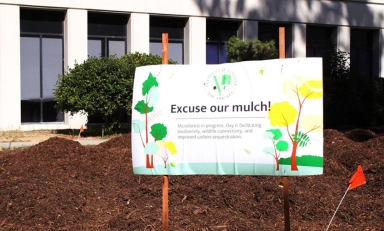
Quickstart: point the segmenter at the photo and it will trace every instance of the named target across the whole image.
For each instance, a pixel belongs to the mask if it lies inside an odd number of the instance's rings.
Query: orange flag
[[[84,129],[83,124],[80,129],[80,132],[84,132]]]
[[[353,189],[354,188],[358,187],[364,184],[366,184],[366,180],[361,165],[359,165],[357,170],[352,177],[349,182],[350,186],[349,185],[349,190]]]

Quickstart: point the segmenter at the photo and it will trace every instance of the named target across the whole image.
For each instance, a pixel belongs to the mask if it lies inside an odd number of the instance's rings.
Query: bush
[[[136,67],[148,65],[162,64],[162,59],[159,55],[144,54],[136,52],[124,56],[120,58],[114,56],[97,58],[92,56],[81,64],[75,64],[74,68],[70,68],[68,72],[59,77],[54,94],[56,105],[57,108],[65,112],[86,114],[87,115],[101,115],[105,121],[106,125],[107,131],[117,131],[121,126],[121,118],[125,115],[130,115],[132,100],[133,81]],[[169,64],[174,64],[177,62],[170,60]]]
[[[227,44],[227,57],[229,62],[236,62],[254,60],[260,60],[273,59],[278,58],[278,52],[275,46],[274,40],[268,41],[269,42],[264,42],[257,40],[249,40],[243,41],[233,35],[229,40]]]
[[[328,42],[326,45],[325,50],[325,54],[323,60],[323,74],[325,78],[344,79],[348,79],[350,75],[349,54],[348,52],[341,51],[340,49],[336,49],[336,44],[335,46],[332,42]]]

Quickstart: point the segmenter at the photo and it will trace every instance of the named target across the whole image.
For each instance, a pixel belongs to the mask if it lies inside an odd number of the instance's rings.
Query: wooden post
[[[163,33],[162,36],[162,64],[168,64],[168,58],[169,60],[168,55],[168,35],[167,33]]]
[[[284,208],[285,227],[285,231],[290,231],[290,225],[289,206],[289,190],[288,177],[284,176],[283,177],[283,188]],[[283,27],[279,27],[279,57],[280,59],[284,59],[285,57],[285,28]]]
[[[163,226],[162,227],[162,231],[168,231],[169,229],[168,216],[168,188],[169,180],[167,175],[163,176],[162,191],[162,222]],[[162,64],[168,64],[168,34],[166,33],[162,33]]]
[[[284,59],[285,57],[285,28],[283,27],[279,27],[279,58]]]

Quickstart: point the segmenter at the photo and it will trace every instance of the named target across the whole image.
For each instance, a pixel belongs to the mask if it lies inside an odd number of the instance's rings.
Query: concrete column
[[[184,29],[184,64],[206,64],[206,18],[202,17],[189,17],[188,21]]]
[[[337,38],[336,49],[347,53],[350,54],[351,50],[351,31],[350,27],[344,26],[341,26],[337,27]],[[350,59],[347,60],[348,64],[350,65]],[[348,58],[350,58],[350,55],[348,55]]]
[[[384,77],[384,29],[380,29],[374,34],[373,43],[373,75],[377,77]]]
[[[238,38],[242,39],[243,40],[258,40],[258,21],[253,21],[243,20],[239,28],[238,33]]]
[[[150,47],[149,43],[150,37],[149,39],[150,33],[149,35],[150,29],[150,19],[149,14],[137,13],[131,13],[130,16],[127,27],[127,53],[132,53],[136,52],[145,53],[149,54],[149,47]]]
[[[74,67],[75,62],[80,63],[84,62],[88,57],[88,38],[87,27],[88,29],[87,22],[88,24],[87,15],[87,10],[69,9],[68,8],[65,19],[64,34],[64,68],[70,67],[70,68]]]
[[[337,29],[337,49],[341,50],[342,51],[350,53],[350,48],[351,32],[350,27],[343,26],[339,26]]]
[[[13,5],[0,5],[0,73],[0,130],[16,130],[20,129],[21,121],[21,107],[20,74],[20,11],[19,6]]]
[[[88,15],[86,10],[68,9],[66,13],[64,24],[64,68],[65,72],[68,71],[68,68],[73,68],[75,63],[82,64],[88,57],[88,19]],[[66,113],[64,122],[69,128],[78,129],[83,125],[85,125],[87,120],[87,116],[82,115],[78,113],[72,116]]]
[[[286,54],[287,58],[305,58],[306,56],[306,24],[294,23],[291,26],[286,28],[287,38],[286,45],[287,49]]]

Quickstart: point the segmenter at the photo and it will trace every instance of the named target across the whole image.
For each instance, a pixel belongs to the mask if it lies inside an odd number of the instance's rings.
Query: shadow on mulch
[[[378,136],[376,133],[370,130],[359,129],[356,129],[349,131],[345,133],[345,136],[350,139],[356,142],[364,142],[374,138]]]
[[[111,139],[97,146],[82,146],[78,142],[61,138],[52,138],[28,149],[0,152],[0,230],[161,230],[162,222],[162,203],[162,176],[141,176],[133,174],[132,166],[130,134]],[[292,230],[325,230],[348,185],[349,179],[356,170],[358,165],[362,165],[368,183],[348,192],[333,221],[330,230],[384,230],[384,163],[383,159],[384,137],[375,135],[371,131],[357,130],[344,134],[334,130],[324,130],[324,174],[319,176],[289,177],[290,222]],[[282,177],[262,176],[169,176],[169,218],[170,230],[283,230],[284,224]]]

